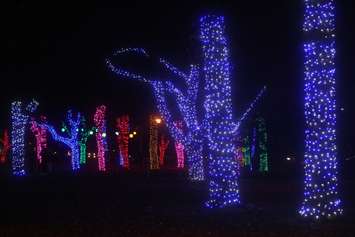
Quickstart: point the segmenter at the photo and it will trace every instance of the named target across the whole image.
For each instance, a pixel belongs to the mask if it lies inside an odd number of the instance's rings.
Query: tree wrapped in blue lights
[[[24,111],[23,108],[22,102],[16,101],[11,104],[11,149],[12,167],[12,171],[14,175],[18,176],[22,176],[26,174],[25,169],[25,139],[26,127],[29,122],[29,116],[36,110],[38,106],[38,102],[32,100],[26,107]]]
[[[159,59],[159,63],[163,65],[166,69],[182,79],[186,86],[187,90],[182,90],[178,88],[170,81],[157,81],[152,79],[148,79],[141,75],[127,71],[121,68],[114,66],[108,58],[106,61],[107,65],[112,71],[121,76],[148,83],[152,86],[157,105],[158,110],[167,126],[170,133],[176,142],[183,144],[186,150],[189,176],[190,179],[194,181],[201,181],[205,179],[203,163],[203,139],[202,126],[200,121],[198,121],[196,108],[198,88],[199,88],[199,79],[198,67],[194,65],[191,65],[189,75],[183,72],[165,60],[163,59]],[[167,98],[170,94],[175,97],[180,114],[186,126],[186,130],[181,130],[175,123],[167,103]],[[119,55],[129,53],[133,53],[147,58],[149,56],[144,49],[136,48],[129,48],[116,51],[114,55]]]
[[[209,161],[208,176],[210,187],[210,195],[207,207],[223,207],[239,203],[239,193],[237,180],[238,172],[235,157],[236,153],[235,140],[242,122],[246,119],[266,90],[265,86],[242,115],[238,121],[233,121],[228,49],[224,32],[224,17],[214,16],[201,17],[201,39],[204,56],[204,69],[205,87],[203,93],[205,100],[204,106],[205,114],[203,119],[198,119],[197,112],[203,109],[197,109],[197,92],[201,84],[200,69],[193,64],[188,75],[163,59],[158,59],[168,70],[184,81],[185,87],[184,91],[177,87],[170,81],[156,80],[157,76],[148,78],[140,74],[131,72],[121,67],[115,66],[110,59],[105,60],[108,68],[120,76],[151,84],[153,89],[158,109],[175,141],[182,143],[186,151],[190,180],[204,180],[206,176],[204,169],[203,150],[205,139],[209,144]],[[184,124],[182,131],[174,126],[172,112],[168,109],[167,96],[174,95]],[[125,54],[135,54],[146,58],[150,57],[144,49],[138,48],[128,48],[116,51],[113,56],[119,56]]]
[[[238,183],[238,167],[235,158],[235,136],[232,132],[235,126],[232,109],[232,98],[230,77],[230,66],[229,53],[225,33],[224,18],[220,16],[205,16],[200,19],[201,27],[201,35],[200,35],[204,57],[204,66],[205,88],[206,97],[204,104],[206,115],[206,131],[209,150],[208,154],[209,189],[209,199],[206,204],[209,207],[222,207],[241,202],[240,201]]]
[[[299,213],[303,216],[318,219],[322,217],[329,218],[338,215],[342,213],[341,203],[338,194],[336,132],[335,66],[335,0],[305,0],[305,10],[303,30],[305,35],[305,41],[304,45],[305,59],[304,65],[305,69],[305,84],[304,88],[305,94],[305,118],[306,122],[305,139],[305,164],[304,199]]]
[[[69,148],[71,152],[71,160],[72,170],[78,170],[80,167],[80,150],[79,129],[81,121],[81,114],[79,113],[78,112],[76,116],[72,116],[74,115],[70,109],[67,113],[67,120],[69,127],[69,129],[67,129],[67,137],[59,135],[53,126],[52,126],[47,123],[42,123],[41,126],[43,126],[51,135],[53,139],[54,140],[62,143],[69,147]]]

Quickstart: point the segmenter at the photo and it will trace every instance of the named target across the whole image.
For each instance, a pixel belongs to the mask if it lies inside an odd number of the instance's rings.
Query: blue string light
[[[235,136],[232,131],[235,126],[232,116],[232,99],[231,92],[230,71],[229,54],[225,35],[224,22],[224,18],[220,16],[207,15],[200,19],[201,27],[201,33],[200,37],[204,56],[205,97],[204,105],[206,112],[206,131],[208,139],[209,155],[209,170],[209,199],[206,203],[207,207],[223,207],[240,203],[238,183],[238,168],[236,160]]]
[[[29,115],[35,111],[38,106],[38,102],[33,100],[26,106],[25,111],[23,111],[22,102],[16,101],[11,104],[11,119],[12,123],[11,138],[12,163],[12,169],[13,175],[22,176],[26,174],[25,169],[25,137],[26,127],[29,121]]]
[[[80,148],[79,129],[81,121],[81,117],[80,113],[77,113],[77,115],[74,119],[71,109],[67,113],[67,119],[69,126],[69,130],[68,128],[67,133],[68,137],[60,136],[56,131],[53,126],[52,126],[47,123],[40,124],[51,134],[51,135],[54,140],[62,143],[69,147],[71,151],[71,158],[72,170],[78,170],[80,167]]]
[[[337,189],[337,159],[336,136],[336,109],[335,86],[335,1],[333,0],[305,0],[305,19],[303,29],[306,39],[304,46],[305,58],[304,66],[305,68],[305,116],[306,120],[305,141],[305,164],[304,199],[299,213],[305,217],[312,217],[316,219],[323,217],[329,218],[337,215],[342,214],[341,202],[338,195]]]

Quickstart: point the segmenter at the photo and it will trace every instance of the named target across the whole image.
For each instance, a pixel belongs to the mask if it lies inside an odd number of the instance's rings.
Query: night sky
[[[1,33],[1,60],[0,77],[1,83],[0,106],[1,129],[9,125],[9,104],[16,99],[27,100],[33,97],[40,102],[40,112],[53,121],[59,122],[63,119],[68,108],[82,111],[87,115],[92,116],[96,106],[103,103],[107,105],[112,116],[128,113],[135,118],[148,118],[148,114],[155,110],[154,104],[150,88],[139,83],[120,80],[105,67],[104,59],[116,49],[123,47],[144,47],[168,60],[181,68],[187,69],[190,63],[202,63],[201,50],[199,42],[199,17],[206,13],[213,13],[225,15],[233,69],[233,86],[235,115],[237,118],[264,85],[268,87],[267,95],[259,107],[267,121],[270,154],[274,168],[282,168],[282,160],[287,155],[294,155],[301,163],[303,152],[303,77],[302,20],[303,8],[301,0],[245,1],[197,1],[193,4],[179,2],[167,1],[163,4],[130,0],[128,4],[117,1],[99,1],[91,3],[76,3],[61,1],[33,2],[35,1],[12,1],[0,7]],[[338,1],[337,10],[337,62],[338,130],[339,156],[342,164],[345,157],[355,155],[355,129],[353,124],[355,120],[355,84],[354,15],[355,3],[351,0]],[[344,112],[340,111],[340,107],[344,107]]]

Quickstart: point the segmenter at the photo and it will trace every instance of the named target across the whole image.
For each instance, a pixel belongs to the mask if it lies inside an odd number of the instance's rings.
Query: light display
[[[238,169],[244,166],[244,164],[242,148],[241,146],[237,146],[236,157],[238,167],[237,170],[238,171],[241,169]]]
[[[243,145],[242,149],[243,155],[243,166],[246,165],[244,166],[249,166],[251,162],[251,158],[250,145],[250,141],[249,136],[246,136],[243,140]]]
[[[177,159],[177,168],[184,168],[185,162],[184,146],[181,142],[175,141],[175,147]],[[176,127],[182,130],[183,124],[181,121],[176,121],[175,124]]]
[[[152,77],[148,78],[137,73],[130,72],[120,67],[114,66],[110,59],[106,59],[107,67],[119,76],[149,83],[152,85],[158,109],[174,140],[183,144],[186,152],[189,175],[190,180],[205,180],[203,153],[204,140],[208,139],[210,197],[207,206],[212,207],[223,207],[234,204],[239,203],[239,193],[237,180],[238,172],[235,157],[235,148],[234,139],[241,124],[246,118],[267,88],[263,88],[257,97],[237,122],[233,122],[230,77],[230,69],[226,39],[224,35],[224,17],[212,16],[201,17],[201,39],[204,56],[204,71],[205,75],[201,77],[197,66],[191,65],[190,74],[185,73],[163,59],[158,60],[166,69],[182,79],[185,85],[184,90],[176,87],[169,80],[159,81]],[[168,108],[167,98],[170,94],[174,96],[184,125],[183,131],[174,126],[172,113]],[[206,111],[205,116],[200,122],[197,115],[197,96],[201,78],[206,78],[203,94],[206,98],[204,105]],[[150,57],[144,49],[134,48],[120,49],[113,55],[134,54],[147,58]]]
[[[89,137],[92,135],[95,128],[88,129],[86,125],[86,121],[84,116],[82,116],[81,121],[79,137],[80,137],[79,141],[80,149],[80,165],[82,165],[86,164],[87,150],[87,144],[86,146]]]
[[[41,126],[45,128],[49,133],[53,139],[54,140],[62,143],[69,147],[71,156],[71,160],[72,170],[77,171],[80,167],[80,155],[79,134],[79,129],[81,121],[81,115],[79,112],[73,119],[73,114],[71,110],[70,109],[67,113],[67,121],[69,125],[69,128],[67,132],[67,137],[63,136],[60,136],[56,131],[53,126],[49,125],[46,121],[46,123],[42,123]]]
[[[125,115],[118,118],[117,118],[116,122],[116,126],[119,132],[118,133],[117,140],[121,162],[119,163],[125,168],[129,168],[129,119],[129,115]]]
[[[257,129],[254,127],[252,131],[252,138],[250,150],[250,158],[249,167],[251,171],[253,167],[253,161],[255,157],[256,153],[256,141],[257,133]],[[260,139],[259,140],[260,142]]]
[[[151,114],[150,119],[149,138],[149,151],[150,165],[150,169],[154,170],[155,169],[159,169],[159,165],[158,148],[158,125],[155,119],[157,117]]]
[[[177,88],[170,82],[166,81],[164,82],[160,81],[150,80],[139,74],[129,72],[121,68],[114,66],[108,58],[106,61],[108,67],[117,74],[124,77],[150,83],[153,89],[159,112],[162,116],[168,129],[174,140],[184,145],[188,160],[188,164],[189,178],[194,181],[199,181],[204,180],[203,155],[203,138],[204,140],[202,129],[197,120],[196,104],[199,79],[198,67],[191,65],[190,75],[182,72],[162,58],[160,62],[171,72],[182,78],[186,84],[187,90],[183,92]],[[186,125],[187,125],[185,131],[182,131],[175,126],[166,101],[166,97],[170,94],[175,96],[182,117]],[[130,53],[134,53],[144,57],[149,57],[144,49],[129,48],[116,51],[115,55]]]
[[[208,140],[209,154],[209,200],[205,203],[209,207],[223,207],[240,203],[238,183],[238,167],[235,158],[236,149],[234,144],[235,136],[232,132],[235,125],[232,116],[232,99],[231,92],[230,71],[229,54],[224,30],[224,18],[220,16],[207,15],[200,19],[201,27],[201,34],[200,36],[204,58],[205,89],[206,97],[204,103],[206,114],[206,131]]]
[[[259,171],[262,172],[268,172],[269,168],[268,167],[268,163],[267,144],[267,135],[265,121],[263,118],[259,117],[260,118],[257,118],[258,125],[259,141]]]
[[[22,102],[16,101],[11,104],[11,128],[12,126],[11,134],[11,138],[12,170],[13,174],[17,176],[21,176],[26,174],[25,169],[25,137],[26,127],[28,123],[29,119],[29,115],[35,111],[38,106],[38,102],[33,100],[26,106],[25,111],[23,111]]]
[[[169,141],[163,134],[160,139],[159,146],[159,165],[162,166],[164,165],[165,154],[166,150],[167,149],[169,144]]]
[[[1,145],[0,158],[0,163],[5,163],[7,159],[7,156],[9,152],[11,146],[10,145],[10,141],[7,129],[5,129],[3,135],[3,136],[0,140]]]
[[[39,125],[37,123],[34,119],[35,118],[32,118],[31,125],[31,130],[35,136],[36,144],[36,157],[39,164],[43,163],[42,162],[42,153],[43,149],[47,148],[47,134],[46,129]],[[41,121],[44,122],[45,122],[46,118],[43,116],[41,116]]]
[[[305,138],[305,147],[304,168],[305,172],[304,191],[304,197],[302,206],[299,212],[303,217],[311,217],[317,219],[324,217],[330,218],[337,215],[342,214],[341,201],[338,194],[336,132],[336,109],[335,86],[336,82],[335,75],[335,56],[336,52],[335,45],[335,0],[305,0],[305,12],[303,28],[305,36],[304,50],[305,56],[304,68],[305,83],[304,87],[305,95],[305,119],[306,123]]]
[[[97,108],[94,117],[94,122],[97,129],[96,138],[97,142],[97,146],[98,152],[97,151],[98,161],[98,167],[99,171],[106,171],[106,166],[105,153],[107,148],[106,135],[106,122],[105,120],[106,106],[102,105],[98,107]]]

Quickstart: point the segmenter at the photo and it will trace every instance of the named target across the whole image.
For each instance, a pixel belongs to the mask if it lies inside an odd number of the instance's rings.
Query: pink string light
[[[98,161],[98,165],[99,171],[106,171],[105,157],[106,145],[107,147],[106,138],[106,131],[105,118],[106,106],[102,105],[98,107],[97,108],[94,117],[94,122],[97,129],[96,137],[97,143],[98,152],[97,153]]]

